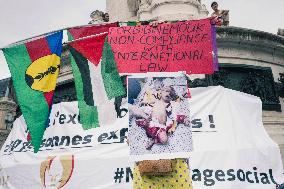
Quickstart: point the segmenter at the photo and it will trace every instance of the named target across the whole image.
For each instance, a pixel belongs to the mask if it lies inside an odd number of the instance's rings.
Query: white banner
[[[27,130],[23,118],[16,119],[12,130],[1,151],[0,184],[0,188],[20,188],[24,189],[37,188],[72,189],[76,188],[95,189],[123,189],[132,188],[132,167],[129,162],[129,148],[125,142],[128,131],[128,116],[118,119],[115,124],[84,131],[78,121],[77,102],[57,104],[53,106],[51,115],[50,124],[45,133],[43,143],[39,153],[34,154],[32,147],[27,141]],[[279,148],[269,137],[265,131],[261,119],[261,100],[253,96],[220,87],[192,89],[190,103],[192,116],[193,138],[194,149],[190,163],[194,189],[209,189],[241,189],[245,188],[252,189],[276,189],[276,183],[283,183],[283,168]]]
[[[262,119],[262,104],[260,99],[254,96],[228,89],[221,87],[209,87],[207,88],[199,88],[191,90],[192,99],[190,101],[192,112],[193,121],[198,119],[201,127],[193,133],[194,152],[191,160],[193,184],[194,188],[227,189],[276,189],[276,183],[283,183],[283,169],[280,152],[278,145],[270,139],[263,126]]]

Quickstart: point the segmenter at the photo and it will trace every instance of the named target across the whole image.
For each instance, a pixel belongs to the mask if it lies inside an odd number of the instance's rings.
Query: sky
[[[89,16],[92,11],[97,9],[105,11],[106,7],[106,3],[105,0],[0,0],[0,24],[1,28],[0,33],[0,48],[20,40],[68,27],[87,24],[90,20]],[[284,5],[284,0],[217,0],[220,9],[230,9],[230,25],[240,27],[260,30],[276,34],[279,27],[280,28],[284,28],[284,13],[283,9]],[[0,55],[0,79],[9,77],[10,75],[5,59],[1,50]],[[201,0],[203,4],[205,4],[210,13],[212,13],[210,6],[212,0]]]

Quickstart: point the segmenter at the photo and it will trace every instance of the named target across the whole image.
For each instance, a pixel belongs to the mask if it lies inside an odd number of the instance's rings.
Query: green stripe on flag
[[[32,63],[26,48],[25,45],[19,45],[14,47],[3,49],[4,55],[8,64],[11,74],[15,90],[20,107],[23,114],[31,136],[31,142],[34,147],[34,151],[36,152],[39,150],[42,140],[43,134],[45,130],[49,113],[49,108],[44,96],[42,92],[36,91],[31,89],[27,84],[25,80],[25,73],[27,69]]]
[[[116,63],[114,59],[114,55],[111,48],[110,44],[108,42],[108,37],[106,37],[104,44],[102,57],[101,66],[101,72],[104,83],[105,88],[108,98],[111,99],[116,97],[125,95],[125,90],[122,83],[118,72],[117,69]]]
[[[74,38],[68,30],[67,31],[68,41],[70,41],[74,40]]]

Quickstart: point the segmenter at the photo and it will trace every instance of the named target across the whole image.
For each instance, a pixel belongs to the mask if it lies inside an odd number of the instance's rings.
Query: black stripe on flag
[[[88,60],[79,52],[70,46],[69,45],[69,49],[74,58],[77,65],[79,69],[83,84],[83,87],[84,99],[87,105],[92,106],[94,106],[94,102],[93,97],[92,87],[90,73],[88,62]]]

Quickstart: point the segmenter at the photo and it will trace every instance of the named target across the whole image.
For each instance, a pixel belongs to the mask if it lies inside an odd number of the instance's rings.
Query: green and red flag
[[[98,127],[101,124],[99,115],[110,118],[109,114],[100,115],[100,108],[114,98],[125,94],[125,91],[117,70],[116,64],[114,60],[114,56],[110,46],[107,41],[107,34],[103,34],[97,36],[71,42],[68,46],[71,53],[71,62],[77,95],[80,117],[80,121],[84,129],[89,129]],[[114,111],[114,105],[112,104],[113,109]]]
[[[59,72],[63,32],[61,31],[44,37],[8,48],[4,48],[3,50],[8,66],[10,70],[18,102],[27,125],[31,137],[31,141],[35,152],[38,152],[45,129],[49,123],[49,114],[52,103],[54,91],[56,86],[56,82]]]

